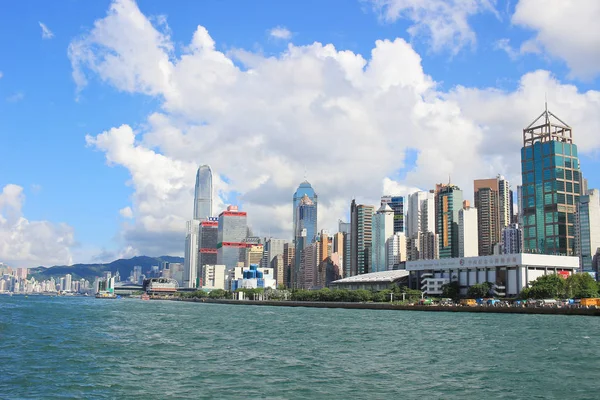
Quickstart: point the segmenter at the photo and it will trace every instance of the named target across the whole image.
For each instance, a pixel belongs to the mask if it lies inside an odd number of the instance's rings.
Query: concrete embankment
[[[182,299],[178,298],[173,300],[179,301],[198,302],[219,304],[266,306],[303,307],[328,308],[361,309],[390,310],[421,311],[436,312],[463,312],[527,314],[577,315],[594,316],[600,316],[600,309],[582,308],[521,307],[505,307],[483,306],[468,307],[466,306],[439,306],[417,305],[411,306],[386,303],[357,303],[335,302],[313,302],[291,301],[262,301],[240,300],[208,299]]]

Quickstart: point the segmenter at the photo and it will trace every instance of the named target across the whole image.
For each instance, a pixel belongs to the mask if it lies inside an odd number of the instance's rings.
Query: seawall
[[[304,307],[325,308],[362,309],[387,310],[420,311],[435,312],[460,312],[483,313],[535,314],[568,315],[600,316],[600,309],[584,308],[519,307],[467,306],[440,306],[418,305],[411,306],[386,303],[361,303],[339,302],[314,302],[292,301],[263,301],[241,300],[209,299],[185,299],[177,298],[173,301],[201,302],[205,303],[218,304],[265,306]]]

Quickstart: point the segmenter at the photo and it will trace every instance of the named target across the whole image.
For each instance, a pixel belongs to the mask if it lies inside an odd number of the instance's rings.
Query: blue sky
[[[200,143],[205,136],[194,137],[191,131],[206,121],[228,138],[252,134],[226,130],[228,118],[218,116],[203,102],[215,97],[214,93],[196,93],[197,98],[181,96],[182,104],[198,103],[202,112],[180,105],[162,88],[149,93],[138,83],[132,88],[122,84],[134,57],[148,61],[138,45],[132,54],[119,54],[120,29],[128,29],[124,18],[109,26],[115,35],[94,36],[94,22],[105,19],[113,1],[61,0],[6,3],[0,20],[0,189],[13,184],[0,203],[0,214],[9,221],[1,225],[6,244],[0,252],[0,260],[20,266],[91,261],[143,253],[177,253],[180,236],[182,253],[186,212],[179,212],[193,189],[193,165],[203,163],[206,152],[190,155],[185,146],[175,147],[180,139]],[[418,1],[395,16],[392,9],[403,6],[402,0],[346,1],[171,1],[141,0],[132,4],[173,47],[168,56],[174,66],[179,64],[200,24],[214,41],[214,52],[230,59],[242,72],[284,64],[290,45],[300,50],[317,42],[370,59],[377,40],[402,38],[409,44],[405,54],[390,48],[381,62],[416,81],[423,75],[435,83],[417,94],[423,104],[406,106],[411,112],[429,104],[438,115],[435,98],[449,108],[438,113],[461,123],[477,137],[500,127],[495,121],[512,118],[510,103],[530,104],[532,108],[508,124],[519,142],[520,129],[536,117],[543,107],[543,93],[549,92],[549,107],[575,127],[576,139],[580,133],[589,148],[583,149],[582,168],[592,187],[598,187],[597,140],[593,138],[598,124],[598,47],[593,40],[583,40],[575,34],[554,45],[552,16],[540,16],[540,23],[523,23],[533,0],[485,2],[455,1]],[[323,172],[329,165],[307,157],[298,163],[308,164],[308,174],[323,203],[319,223],[324,229],[346,215],[345,204],[352,195],[372,202],[384,191],[431,187],[439,176],[459,175],[467,166],[454,164],[455,156],[440,164],[440,175],[427,171],[426,152],[415,144],[395,150],[369,178],[350,173],[347,179]],[[250,213],[254,212],[253,229],[287,235],[292,218],[280,223],[271,220],[291,215],[287,202],[305,171],[297,169],[283,176],[268,172],[292,158],[278,157],[273,140],[265,141],[240,169],[256,172],[238,176],[229,164],[212,168],[225,178],[216,184],[224,200],[236,198]],[[160,160],[149,161],[145,169],[164,161],[175,172],[165,178],[165,199],[174,206],[154,210],[144,200],[151,195],[137,169],[118,156],[116,135],[111,143],[94,142],[100,133],[126,125],[135,131],[138,150]],[[400,123],[410,121],[413,130],[428,125],[423,121],[391,114],[406,114],[402,102],[384,116],[371,115],[372,121],[387,121],[376,128],[378,138],[392,138],[404,129]],[[489,149],[480,164],[518,180],[515,155]],[[118,54],[118,73],[102,69],[102,58],[91,61],[68,55],[68,47],[79,42],[91,54]],[[593,15],[599,11],[593,2],[582,1],[576,10],[564,10],[565,15]],[[169,137],[149,118],[154,112],[165,117],[164,126],[180,130]],[[78,86],[73,78],[73,61],[79,62],[88,84]],[[267,76],[264,85],[276,95],[290,92]],[[271,137],[264,117],[254,128],[258,138]],[[241,83],[226,89],[233,94],[226,101],[240,97]],[[344,143],[343,132],[328,131],[334,143]],[[254,65],[239,55],[241,49],[259,60]],[[343,156],[331,155],[331,166],[345,162]],[[285,142],[289,126],[275,136]],[[19,229],[20,217],[29,221],[28,229]],[[559,97],[574,107],[574,112],[554,99]],[[464,182],[472,182],[474,171],[464,174]],[[360,179],[376,181],[376,186],[362,185]],[[596,36],[597,27],[590,25],[587,35]],[[472,34],[473,40],[455,40],[465,34]],[[325,88],[322,98],[332,98],[328,91],[338,89]],[[351,160],[356,147],[343,152]],[[189,190],[180,186],[191,175]],[[421,58],[405,62],[413,52]],[[304,60],[291,58],[301,68]],[[295,143],[296,138],[289,129],[289,140]],[[371,143],[367,127],[364,140]],[[271,34],[280,27],[280,38]],[[296,79],[307,78],[296,70]],[[256,201],[257,193],[267,198]],[[253,115],[244,109],[244,118]],[[288,117],[277,115],[278,122]],[[423,72],[413,71],[416,64]]]

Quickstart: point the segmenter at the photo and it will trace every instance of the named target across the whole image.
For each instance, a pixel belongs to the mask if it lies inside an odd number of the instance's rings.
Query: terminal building
[[[380,291],[381,290],[389,289],[391,285],[406,286],[409,273],[404,270],[393,270],[391,271],[383,271],[357,275],[345,278],[331,282],[330,287],[333,289],[344,289],[355,290],[360,289]]]
[[[517,254],[504,254],[500,255],[411,261],[406,262],[405,267],[409,274],[409,288],[422,290],[426,295],[435,296],[442,295],[442,286],[456,280],[459,284],[461,294],[465,295],[469,287],[475,284],[491,282],[493,295],[501,297],[510,297],[518,295],[527,284],[541,276],[551,274],[559,274],[565,277],[577,272],[579,268],[579,257],[521,253]]]

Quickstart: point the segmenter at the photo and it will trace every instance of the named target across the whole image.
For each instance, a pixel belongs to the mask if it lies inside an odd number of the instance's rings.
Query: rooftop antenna
[[[545,92],[545,112],[546,124],[550,123],[549,122],[549,117],[547,101],[547,92]]]
[[[307,169],[305,164],[304,169],[304,180],[307,181]]]
[[[452,185],[451,184],[451,175],[449,174],[448,186]]]

